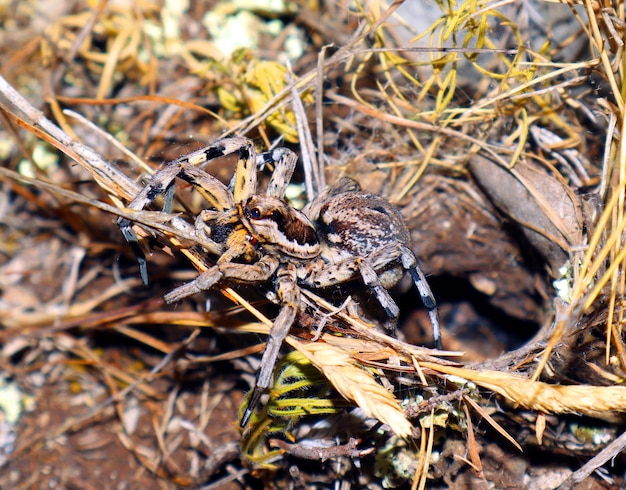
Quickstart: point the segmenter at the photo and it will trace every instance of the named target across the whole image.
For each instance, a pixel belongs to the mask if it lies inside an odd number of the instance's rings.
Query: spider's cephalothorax
[[[240,137],[221,139],[214,144],[168,163],[157,172],[138,196],[127,206],[131,209],[140,210],[150,204],[161,194],[165,194],[165,209],[170,211],[175,179],[180,178],[192,184],[212,206],[198,215],[193,226],[184,221],[177,226],[191,229],[206,252],[215,257],[215,264],[192,281],[177,288],[164,296],[165,302],[172,303],[199,292],[209,290],[219,282],[256,283],[274,284],[272,294],[280,305],[279,313],[273,323],[256,382],[241,421],[242,427],[246,425],[262,394],[269,386],[281,346],[301,307],[300,286],[312,289],[325,288],[359,279],[373,292],[389,317],[396,318],[400,311],[387,290],[400,280],[405,269],[409,271],[431,316],[435,338],[439,344],[439,334],[434,298],[412,252],[409,248],[409,234],[399,212],[384,199],[361,191],[357,183],[350,179],[342,179],[318,197],[301,212],[288,205],[282,197],[294,171],[297,156],[288,149],[280,148],[257,155],[251,141]],[[229,187],[200,168],[206,162],[230,154],[238,154],[237,168]],[[118,224],[138,255],[142,277],[147,282],[146,263],[129,220],[121,219]],[[269,163],[275,164],[274,171],[264,194],[257,194],[257,169]]]
[[[241,207],[241,218],[244,225],[249,231],[262,245],[264,250],[280,252],[292,257],[302,259],[310,259],[320,254],[320,246],[317,234],[312,224],[304,214],[291,207],[283,200],[268,196],[252,196]]]

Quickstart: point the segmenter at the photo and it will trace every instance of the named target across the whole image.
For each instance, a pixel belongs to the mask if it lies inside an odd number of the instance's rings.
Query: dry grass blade
[[[421,419],[421,429],[429,435],[426,437],[422,437],[420,443],[419,458],[419,462],[417,466],[411,487],[412,490],[423,490],[426,486],[428,475],[428,469],[433,447],[435,430],[434,423],[434,411],[431,410],[430,417]]]
[[[338,311],[326,300],[308,290],[304,290],[303,293],[309,306],[315,309],[321,308],[347,323],[359,336],[361,341],[363,339],[371,340],[381,346],[387,346],[395,350],[395,355],[400,356],[406,356],[406,362],[412,365],[415,359],[420,361],[440,362],[444,364],[454,364],[453,362],[439,357],[455,357],[462,356],[463,352],[453,351],[441,351],[407,343],[371,328],[371,326],[359,319],[350,316],[342,311]],[[331,343],[338,341],[330,338],[326,342]]]
[[[441,134],[466,141],[472,144],[486,152],[500,164],[506,168],[507,162],[500,154],[501,149],[496,150],[488,145],[483,141],[456,130],[438,126],[434,124],[417,121],[388,114],[384,112],[362,104],[347,97],[331,93],[326,95],[336,102],[359,111],[367,115],[393,124],[397,126],[415,129],[434,134]]]
[[[342,396],[358,405],[368,417],[373,417],[390,426],[394,433],[401,437],[410,437],[413,431],[412,425],[406,418],[396,398],[388,391],[376,382],[372,373],[357,365],[350,355],[341,349],[321,342],[304,343],[290,336],[287,341],[291,345],[296,348],[320,370]]]
[[[610,386],[606,387],[585,385],[554,385],[529,379],[521,375],[495,371],[479,371],[470,369],[420,362],[422,368],[429,368],[438,372],[462,377],[492,391],[496,392],[515,404],[531,410],[535,410],[548,414],[578,414],[601,418],[605,412],[626,412],[626,387],[618,386]]]
[[[82,425],[91,421],[101,413],[106,408],[119,402],[124,400],[126,396],[142,385],[154,380],[158,373],[168,365],[179,351],[194,340],[199,335],[199,329],[190,334],[182,344],[173,349],[146,375],[130,384],[120,391],[116,391],[114,395],[99,403],[89,410],[87,414],[81,416],[68,419],[62,424],[47,431],[39,432],[34,436],[18,445],[14,453],[16,456],[23,452],[29,451],[34,445],[46,440],[51,440],[71,430],[75,430]]]
[[[190,224],[174,215],[168,216],[164,213],[135,212],[127,213],[120,199],[132,200],[141,190],[139,184],[132,180],[117,167],[107,161],[92,149],[78,142],[65,133],[44,116],[42,112],[35,108],[10,85],[4,78],[0,76],[0,92],[9,103],[1,103],[2,110],[11,121],[35,134],[57,148],[82,166],[92,174],[94,179],[109,195],[114,203],[120,210],[106,204],[84,198],[78,194],[65,191],[35,179],[30,181],[15,172],[3,168],[5,175],[17,180],[21,180],[35,184],[61,194],[69,195],[73,194],[73,200],[91,205],[138,223],[142,223],[142,217],[152,215],[155,221],[169,221],[175,229],[164,230],[160,222],[157,226],[149,225],[152,229],[163,231],[175,247],[182,245],[179,239],[188,239],[192,242],[199,242]],[[181,251],[199,270],[204,271],[207,267],[203,259],[183,246]],[[24,114],[24,119],[14,114],[11,109]]]
[[[46,330],[48,333],[77,326],[81,321],[82,324],[89,323],[87,316],[95,308],[108,300],[120,295],[141,284],[139,279],[127,279],[127,280],[116,283],[100,293],[82,302],[75,301],[67,307],[59,305],[58,301],[52,301],[45,303],[41,303],[35,311],[27,309],[20,311],[13,310],[9,311],[0,306],[0,312],[4,317],[3,324],[10,329],[20,328],[23,333],[29,328],[35,328],[39,326],[46,326],[56,322],[55,327]],[[117,317],[119,312],[111,312],[108,316]],[[66,319],[61,322],[57,319],[62,315]]]
[[[472,421],[469,410],[466,404],[464,404],[463,409],[466,417],[467,423],[468,450],[471,463],[475,470],[481,476],[483,471],[483,466],[480,457],[479,448],[477,444],[476,438]],[[470,397],[464,397],[466,400]]]
[[[91,149],[77,142],[46,118],[43,113],[34,107],[11,86],[4,78],[0,76],[0,92],[8,103],[2,101],[2,110],[10,120],[48,142],[62,151],[93,174],[94,178],[101,187],[117,197],[123,197],[127,199],[134,197],[141,189],[138,184],[133,181]],[[13,109],[25,115],[24,119],[13,113]]]
[[[44,189],[69,200],[91,206],[107,212],[113,215],[127,218],[132,221],[140,223],[171,236],[174,241],[175,236],[192,242],[201,243],[195,235],[190,232],[169,226],[163,223],[171,222],[177,219],[174,215],[169,215],[159,211],[127,211],[91,198],[86,197],[81,194],[65,189],[57,185],[38,179],[24,176],[14,171],[0,167],[0,174],[15,181],[32,185],[39,188]]]
[[[482,417],[499,433],[507,440],[518,450],[522,453],[522,448],[516,440],[499,424],[479,405],[469,396],[463,396],[463,398],[467,404],[471,405],[474,410]],[[468,414],[468,441],[473,437],[475,443],[475,434],[470,436],[472,429]],[[467,408],[465,405],[464,408],[467,414]],[[475,465],[476,463],[473,458],[472,460]]]
[[[625,293],[624,272],[626,252],[623,246],[623,231],[626,227],[624,204],[626,200],[626,145],[623,138],[616,141],[614,132],[607,135],[607,146],[604,173],[612,183],[609,197],[600,216],[595,224],[594,232],[589,238],[589,245],[580,265],[579,272],[573,287],[571,302],[566,311],[558,321],[538,367],[535,371],[533,379],[537,379],[547,363],[554,348],[565,333],[571,331],[576,323],[600,298],[607,284],[609,288],[608,315],[606,329],[606,350],[605,359],[608,364],[612,346],[616,349],[622,368],[626,368],[626,352],[623,340],[614,324],[614,317],[617,311],[619,323],[624,316],[618,300]],[[612,117],[622,121],[622,134],[626,123],[620,94],[618,110]],[[593,18],[592,29],[595,43],[602,44],[602,36]],[[613,71],[604,74],[612,84],[617,83]],[[603,67],[608,62],[605,50],[600,50]]]

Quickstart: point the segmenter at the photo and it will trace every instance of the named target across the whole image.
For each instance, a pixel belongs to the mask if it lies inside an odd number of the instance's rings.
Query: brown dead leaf
[[[558,270],[568,259],[573,247],[582,243],[582,214],[579,199],[559,176],[550,174],[546,168],[529,161],[520,161],[510,170],[478,154],[469,164],[473,176],[498,209],[518,225],[526,238],[546,261],[553,276],[558,275]]]

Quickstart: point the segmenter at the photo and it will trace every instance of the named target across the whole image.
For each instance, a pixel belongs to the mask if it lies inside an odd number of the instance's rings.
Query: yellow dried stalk
[[[373,374],[359,366],[347,352],[334,346],[321,342],[303,343],[290,336],[287,341],[315,365],[326,377],[343,397],[357,404],[367,416],[373,417],[390,426],[396,435],[405,438],[411,436],[413,429],[412,425],[406,418],[397,399],[393,395],[375,381]]]
[[[620,386],[610,386],[606,387],[587,385],[555,385],[529,379],[521,375],[496,371],[478,371],[470,369],[439,365],[440,364],[423,362],[419,364],[423,368],[429,368],[441,373],[462,377],[482,387],[497,393],[514,403],[527,409],[534,410],[547,414],[575,414],[601,418],[608,412],[626,412],[626,387]]]
[[[607,132],[600,195],[604,201],[604,209],[597,222],[593,233],[589,238],[588,247],[576,276],[570,305],[555,326],[553,334],[533,377],[537,379],[548,361],[550,355],[564,333],[571,331],[576,323],[597,301],[608,288],[605,362],[608,364],[612,352],[616,353],[622,368],[626,367],[626,354],[622,337],[623,313],[619,299],[625,295],[624,271],[626,258],[623,235],[626,224],[624,210],[626,199],[626,146],[622,138],[615,138],[616,131],[610,130],[619,124],[622,135],[626,126],[624,114],[623,79],[623,69],[612,69],[623,66],[624,51],[606,49],[612,38],[611,29],[589,3],[584,2],[588,22],[579,19],[588,37],[593,58],[588,64],[598,63],[597,69],[607,81],[611,89],[614,102],[605,106],[608,118],[612,121]],[[623,23],[624,11],[615,12],[615,21]],[[604,395],[598,392],[600,404]],[[585,387],[588,397],[591,392]],[[572,5],[578,2],[568,1]]]

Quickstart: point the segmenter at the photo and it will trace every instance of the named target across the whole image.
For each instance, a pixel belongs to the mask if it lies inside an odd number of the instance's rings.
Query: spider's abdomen
[[[409,240],[409,232],[399,211],[386,200],[378,196],[359,191],[340,194],[330,197],[321,209],[318,221],[318,228],[330,245],[344,250],[355,257],[364,257],[392,241],[397,241],[408,246]]]
[[[324,244],[322,258],[331,263],[337,263],[350,257],[365,258],[374,252],[394,242],[409,246],[410,236],[403,218],[399,211],[384,198],[358,190],[351,190],[347,192],[331,193],[320,209],[316,224]],[[378,271],[381,282],[385,288],[390,288],[402,278],[404,270],[398,260],[392,260],[386,267]],[[352,179],[343,179],[336,184],[341,190]]]

